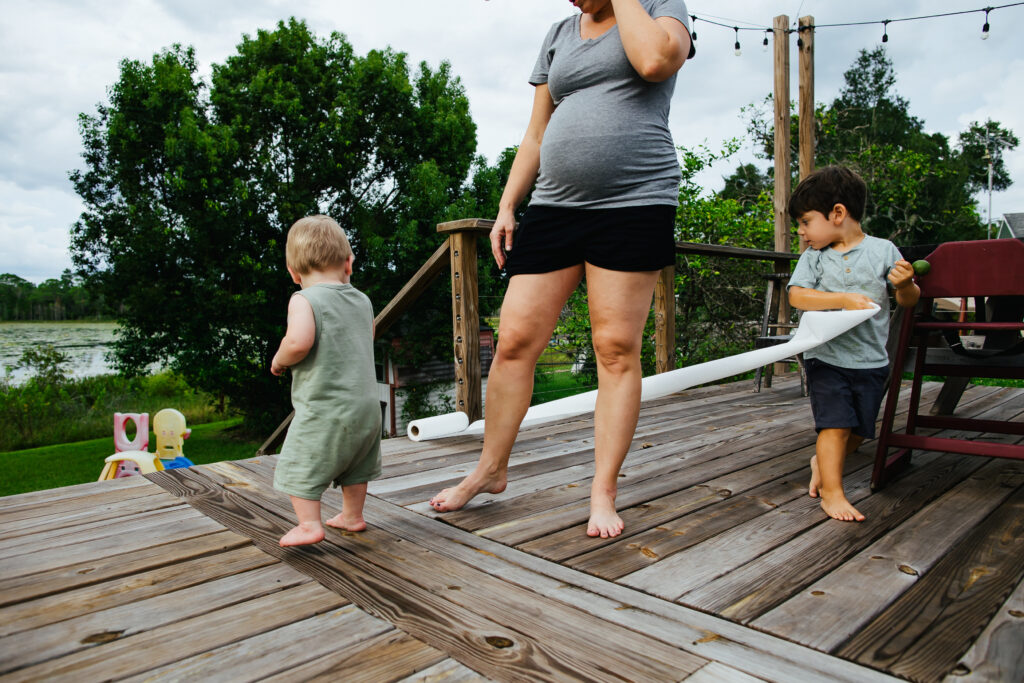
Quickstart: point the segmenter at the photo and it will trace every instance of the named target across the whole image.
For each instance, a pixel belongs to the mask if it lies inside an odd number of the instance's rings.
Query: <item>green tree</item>
[[[270,376],[268,362],[284,329],[287,301],[294,288],[284,268],[284,241],[289,225],[303,215],[321,211],[336,217],[350,235],[356,257],[354,283],[369,294],[378,311],[439,243],[433,224],[446,218],[445,209],[460,196],[475,144],[475,129],[462,86],[446,64],[434,70],[423,63],[412,77],[404,55],[389,49],[358,56],[341,33],[320,40],[295,19],[244,38],[224,64],[214,64],[209,85],[199,78],[194,49],[175,46],[154,56],[151,62],[123,60],[119,79],[110,90],[110,103],[80,118],[86,168],[70,175],[87,208],[72,230],[73,255],[79,271],[121,308],[122,333],[115,346],[116,365],[125,372],[138,372],[154,361],[166,363],[200,389],[228,396],[253,428],[264,429],[280,420],[288,410],[287,381]]]
[[[909,102],[895,91],[896,72],[883,45],[871,50],[862,50],[850,69],[844,74],[845,85],[831,105],[816,105],[816,165],[840,164],[852,167],[862,175],[870,188],[864,225],[867,232],[903,244],[936,243],[945,241],[983,238],[985,232],[977,211],[975,195],[987,181],[987,161],[983,161],[985,137],[1001,140],[994,152],[993,188],[1004,189],[1011,182],[1002,157],[1003,150],[1017,147],[1017,137],[996,122],[972,123],[959,137],[959,146],[940,133],[928,133],[922,120],[911,114]],[[762,156],[771,160],[774,150],[772,120],[766,107],[748,107],[749,131],[757,142]],[[798,115],[793,114],[790,134],[794,180],[797,172]]]

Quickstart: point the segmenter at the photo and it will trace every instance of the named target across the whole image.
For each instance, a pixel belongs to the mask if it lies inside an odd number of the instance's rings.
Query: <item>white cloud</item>
[[[38,280],[58,276],[67,265],[67,232],[81,210],[66,173],[80,164],[79,112],[92,113],[118,75],[119,63],[124,58],[145,60],[174,43],[194,45],[203,75],[234,52],[243,33],[252,35],[292,16],[305,20],[316,35],[343,32],[359,54],[387,46],[408,53],[411,67],[424,59],[433,66],[446,59],[465,85],[478,131],[478,151],[493,161],[501,150],[520,141],[530,112],[531,92],[526,80],[548,25],[573,11],[564,0],[394,0],[385,3],[350,0],[35,0],[30,3],[5,3],[5,19],[0,26],[0,231],[0,269]],[[1022,66],[1018,37],[1024,30],[1024,6],[993,11],[991,39],[979,41],[982,13],[889,25],[888,49],[898,76],[897,88],[928,128],[952,138],[971,121],[994,118],[1024,137],[1024,95],[1018,85]],[[698,56],[680,72],[671,122],[677,144],[718,146],[722,140],[746,133],[740,107],[760,100],[772,90],[772,52],[762,53],[760,31],[741,31],[742,57],[733,56],[734,31],[699,21]],[[690,12],[729,24],[770,26],[774,15],[798,11],[823,24],[905,17],[963,10],[963,0],[867,0],[858,3],[726,0],[690,2]],[[861,49],[878,45],[882,32],[880,25],[819,29],[816,34],[816,101],[831,101],[843,86],[843,76]],[[1024,211],[1024,148],[1006,157],[1015,186],[993,196],[993,213]],[[700,177],[709,188],[716,188],[738,162],[755,160],[749,149]],[[797,98],[796,53],[792,51],[791,98]]]

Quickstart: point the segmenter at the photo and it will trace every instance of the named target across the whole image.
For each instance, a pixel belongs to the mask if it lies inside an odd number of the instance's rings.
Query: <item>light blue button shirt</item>
[[[795,286],[826,292],[850,292],[863,294],[879,305],[881,310],[871,318],[830,341],[804,353],[805,358],[817,358],[832,365],[847,368],[876,368],[888,365],[888,358],[885,346],[888,334],[890,305],[887,275],[897,260],[903,257],[890,241],[866,235],[860,244],[845,252],[839,252],[829,248],[819,250],[808,248],[801,256],[788,283],[789,288]]]

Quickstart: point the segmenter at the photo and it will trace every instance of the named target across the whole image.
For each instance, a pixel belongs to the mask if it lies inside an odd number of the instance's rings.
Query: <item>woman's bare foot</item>
[[[444,489],[433,497],[428,503],[438,512],[454,511],[460,509],[474,497],[482,492],[497,493],[503,492],[507,485],[507,470],[491,472],[483,468],[478,464],[477,468],[461,482],[457,486]]]
[[[819,489],[821,485],[821,477],[818,469],[817,458],[815,454],[810,460],[811,474],[811,478],[808,489],[808,493],[810,497],[815,498],[819,497]]]
[[[361,515],[357,517],[349,518],[343,512],[328,520],[324,523],[328,526],[339,529],[354,532],[359,532],[366,529],[367,525],[364,519]]]
[[[591,514],[588,522],[587,535],[593,537],[609,538],[619,536],[624,528],[624,523],[617,513],[615,506],[615,496],[606,492],[595,493],[592,489],[590,506]]]
[[[285,547],[314,544],[322,541],[325,536],[322,526],[318,523],[313,524],[307,523],[303,523],[293,528],[278,540],[281,547]]]
[[[821,506],[825,513],[835,519],[842,521],[854,521],[859,522],[864,521],[865,516],[861,513],[848,501],[843,493],[831,494],[821,489]]]

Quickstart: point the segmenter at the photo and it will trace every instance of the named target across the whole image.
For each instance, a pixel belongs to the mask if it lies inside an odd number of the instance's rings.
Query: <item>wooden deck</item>
[[[509,489],[453,514],[435,515],[423,502],[440,487],[456,482],[476,462],[479,438],[385,443],[385,476],[372,484],[364,534],[329,532],[327,541],[315,547],[281,550],[276,539],[293,524],[291,506],[271,486],[274,457],[224,463],[0,499],[0,677],[4,680],[271,680],[421,681],[508,680],[873,681],[898,677],[924,681],[1021,681],[1024,672],[1024,462],[918,452],[910,469],[884,492],[869,494],[870,442],[849,460],[847,490],[868,519],[863,525],[829,521],[805,491],[814,437],[807,404],[792,381],[783,381],[757,395],[747,383],[694,390],[644,405],[632,452],[622,472],[619,503],[627,527],[620,539],[590,539],[584,535],[592,460],[592,422],[586,418],[523,431],[513,455]],[[1024,421],[1024,390],[972,386],[957,414]],[[338,491],[324,497],[330,514],[341,505]]]

